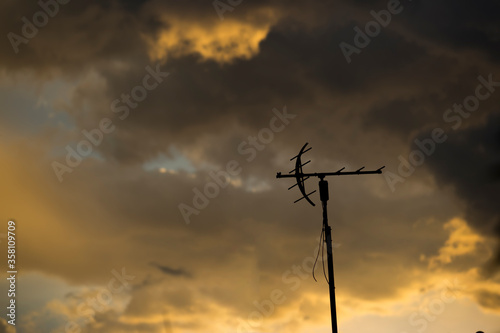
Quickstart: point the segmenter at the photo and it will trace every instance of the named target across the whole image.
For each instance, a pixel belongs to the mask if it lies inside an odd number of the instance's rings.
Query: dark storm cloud
[[[433,109],[442,102],[437,101],[437,96],[429,96],[421,99],[413,98],[406,100],[397,100],[387,101],[387,104],[376,106],[371,110],[367,114],[363,119],[364,125],[368,128],[379,127],[395,133],[401,137],[408,137],[414,130],[424,127],[430,123],[439,123],[441,120],[440,114]]]
[[[283,138],[301,139],[296,135],[329,138],[344,128],[345,122],[325,122],[326,115],[340,112],[334,109],[319,111],[325,98],[333,98],[348,109],[345,113],[354,118],[363,116],[363,111],[350,110],[349,106],[359,102],[360,96],[366,96],[367,102],[377,102],[366,118],[367,127],[383,127],[399,136],[435,122],[441,114],[430,110],[443,110],[440,97],[435,93],[444,91],[451,100],[458,94],[446,85],[470,69],[466,65],[455,62],[446,56],[430,54],[426,47],[408,38],[397,26],[406,22],[412,28],[412,17],[420,20],[425,10],[439,11],[440,5],[433,7],[426,1],[394,18],[393,22],[348,64],[339,47],[340,41],[352,42],[356,25],[362,26],[370,19],[369,10],[385,9],[386,2],[359,1],[351,8],[342,3],[321,5],[322,11],[314,10],[321,2],[273,2],[272,6],[283,17],[274,25],[260,45],[259,53],[247,60],[237,60],[224,66],[195,54],[169,57],[162,68],[172,74],[139,105],[124,122],[114,119],[118,130],[98,148],[105,157],[123,162],[141,163],[151,158],[174,142],[181,147],[194,147],[210,136],[219,138],[201,154],[203,159],[222,164],[236,157],[236,146],[248,135],[231,134],[232,122],[244,127],[252,134],[268,124],[272,108],[287,104],[291,113],[299,114],[301,126],[283,133]],[[105,100],[101,105],[94,102],[102,91],[77,90],[78,98],[87,99],[92,107],[88,110],[75,108],[72,112],[81,128],[88,128],[88,119],[94,119],[96,124],[103,116],[110,116],[110,103],[140,83],[150,62],[147,56],[147,48],[139,33],[156,34],[160,29],[169,27],[158,17],[164,12],[220,23],[210,2],[153,1],[143,2],[124,1],[120,3],[110,2],[73,2],[61,7],[59,15],[52,19],[20,53],[6,52],[5,64],[30,68],[49,66],[65,68],[95,67],[106,80]],[[22,17],[40,9],[34,4],[29,6],[9,3],[2,12],[10,14],[2,24],[9,31],[19,30]],[[262,1],[243,4],[226,17],[243,18],[255,8],[272,5]],[[430,32],[424,38],[433,38],[434,29],[438,29],[441,23],[454,20],[451,9],[440,20],[429,20]],[[141,208],[127,207],[139,220],[141,215],[158,216],[152,204]],[[246,173],[269,174],[269,162],[248,166]],[[129,68],[117,71],[110,68],[109,63],[116,60],[124,61]],[[262,160],[271,161],[276,151],[270,149],[262,153]],[[411,97],[399,96],[401,87],[412,92]],[[434,94],[423,98],[426,86],[432,86]],[[226,213],[223,207],[216,207],[224,215],[234,216],[238,212]],[[156,199],[177,202],[175,197],[165,198],[160,195]],[[118,191],[119,198],[127,198],[126,191]],[[471,23],[484,16],[475,17],[472,10]],[[347,18],[341,18],[346,11],[354,15]],[[310,123],[319,125],[313,129],[307,129]],[[87,122],[80,121],[80,115],[85,115]],[[188,200],[192,185],[186,189]],[[292,140],[293,150],[299,145]],[[112,208],[121,206],[118,200]]]
[[[64,111],[74,117],[77,128],[67,130],[82,140],[79,130],[95,128],[103,117],[112,118],[117,129],[98,146],[99,159],[88,158],[60,184],[55,181],[48,152],[63,149],[69,140],[38,140],[40,158],[21,147],[15,151],[30,157],[12,159],[17,183],[7,183],[6,188],[16,188],[16,218],[33,224],[26,231],[34,240],[26,243],[26,268],[44,272],[78,283],[107,283],[111,267],[124,267],[142,283],[134,288],[123,318],[113,311],[98,314],[83,332],[152,331],[159,316],[170,317],[183,330],[204,325],[198,314],[211,315],[212,304],[219,305],[233,318],[245,317],[254,310],[254,301],[268,299],[270,290],[290,287],[282,280],[283,273],[314,255],[321,226],[321,209],[293,203],[299,193],[285,189],[292,184],[274,179],[275,173],[293,168],[288,161],[306,140],[313,143],[311,170],[336,170],[347,164],[377,168],[411,138],[439,122],[450,101],[458,101],[472,92],[467,85],[486,67],[483,54],[492,54],[488,40],[466,46],[479,52],[473,56],[455,53],[455,30],[436,35],[444,21],[460,24],[461,30],[480,31],[479,14],[466,22],[455,22],[452,11],[430,17],[427,29],[421,29],[427,12],[440,11],[440,5],[420,1],[397,17],[348,65],[339,47],[340,41],[353,42],[355,25],[362,27],[371,18],[370,10],[386,9],[387,1],[326,2],[322,1],[244,1],[221,22],[210,1],[72,1],[15,56],[9,43],[0,57],[0,66],[15,71],[23,68],[35,73],[53,70],[78,78]],[[426,259],[437,255],[449,235],[441,223],[459,215],[461,207],[424,177],[414,176],[419,186],[408,186],[391,196],[382,176],[330,180],[329,216],[334,230],[334,242],[342,243],[335,253],[339,285],[354,301],[399,298],[407,288],[413,288],[428,269]],[[488,191],[489,183],[480,173],[499,163],[490,157],[499,152],[487,135],[496,117],[478,126],[485,117],[480,115],[452,137],[426,165],[442,186],[455,185],[459,196],[471,204],[468,213],[474,226],[486,234],[493,229],[479,220],[497,215]],[[172,39],[196,23],[215,45],[237,22],[251,22],[251,31],[262,22],[270,24],[256,54],[222,63],[197,51],[171,52],[158,64],[171,74],[123,121],[110,111],[111,103],[141,83],[148,66],[156,67],[144,36],[154,39],[166,31],[176,31]],[[147,172],[140,165],[162,152],[167,155],[172,144],[198,167],[206,162],[220,171],[230,159],[242,162],[241,182],[229,185],[186,225],[178,208],[179,202],[192,205],[195,188],[202,189],[211,179],[206,169],[198,168],[194,174]],[[238,144],[268,125],[275,107],[282,111],[284,104],[297,117],[250,163],[237,150]],[[19,31],[23,15],[30,16],[38,6],[11,2],[1,5],[1,30]],[[294,301],[315,294],[324,296],[324,284],[314,284],[307,270],[300,292],[287,294],[286,308],[298,305]],[[262,192],[253,192],[245,186],[252,176],[270,186]],[[462,163],[457,153],[464,142],[466,165],[455,170],[450,164]],[[26,185],[38,209],[26,211]],[[497,295],[479,294],[484,305],[497,301]],[[195,43],[182,35],[176,42],[185,47]],[[209,29],[218,23],[224,28],[218,37]],[[475,263],[457,261],[460,267],[473,268]],[[257,11],[263,8],[271,9],[277,18]],[[473,167],[476,173],[468,176],[463,169]],[[89,237],[96,240],[94,248],[87,245]],[[311,180],[307,185],[312,191],[318,184]],[[33,179],[45,179],[37,189]],[[473,165],[472,158],[479,158],[481,166]],[[184,322],[181,315],[188,313],[191,318]]]
[[[405,23],[414,31],[428,39],[434,40],[439,43],[443,43],[457,49],[477,49],[485,52],[490,56],[491,60],[498,61],[500,58],[500,51],[498,47],[498,18],[496,14],[500,11],[500,3],[486,0],[475,1],[470,3],[447,0],[438,2],[432,1],[420,1],[413,15],[410,15],[405,18]]]
[[[408,73],[407,80],[418,83],[418,88],[414,89],[409,96],[392,96],[373,104],[363,119],[363,124],[366,129],[379,128],[393,133],[407,141],[413,137],[424,128],[435,127],[446,127],[447,131],[450,124],[444,124],[443,114],[454,103],[461,103],[465,96],[473,94],[478,82],[478,70],[475,65],[469,67],[461,65],[459,60],[447,57],[427,58],[425,63],[421,62],[418,71],[424,72],[421,76],[416,72]],[[470,118],[466,122],[475,124],[481,121],[487,113],[483,111],[483,105],[478,115]]]
[[[57,8],[49,6],[53,14],[49,13],[47,22],[41,26],[33,26],[34,18],[37,14],[46,12],[35,2],[9,2],[0,4],[1,11],[0,30],[5,36],[1,43],[2,52],[0,58],[2,66],[11,72],[20,69],[29,69],[37,74],[55,70],[64,70],[66,75],[81,73],[93,68],[105,71],[112,61],[133,62],[138,59],[147,58],[147,46],[141,35],[155,36],[159,29],[166,27],[159,19],[159,15],[152,10],[144,8],[146,1],[87,1],[83,2],[73,1],[63,5],[59,4]],[[17,36],[13,43],[10,33],[27,39],[23,42],[17,42]]]
[[[236,157],[236,146],[248,135],[231,133],[232,124],[238,124],[253,134],[269,122],[272,107],[289,106],[290,112],[301,115],[301,127],[283,133],[283,138],[298,140],[296,133],[327,139],[341,131],[345,124],[333,118],[331,122],[325,121],[327,115],[342,112],[323,106],[325,98],[332,98],[346,109],[346,117],[363,118],[367,128],[382,127],[399,137],[436,122],[440,115],[444,99],[438,92],[453,100],[459,94],[447,84],[470,73],[475,64],[465,65],[442,55],[431,54],[426,47],[405,36],[405,31],[398,30],[400,23],[412,27],[412,17],[420,18],[427,11],[440,12],[441,4],[434,7],[426,1],[394,18],[393,22],[348,64],[339,48],[341,41],[352,42],[355,25],[362,26],[370,18],[369,11],[386,8],[386,2],[358,1],[353,8],[341,3],[321,5],[322,11],[311,10],[321,3],[275,2],[271,6],[283,17],[270,28],[268,35],[261,41],[259,53],[247,60],[239,60],[223,65],[194,53],[169,57],[161,69],[171,72],[170,76],[122,122],[114,118],[118,130],[97,149],[107,158],[121,162],[141,163],[166,150],[172,142],[188,151],[211,136],[218,138],[199,157],[221,165]],[[211,4],[201,1],[189,4],[179,1],[125,1],[121,2],[69,2],[39,33],[17,56],[7,51],[6,64],[31,68],[48,66],[80,68],[84,66],[95,67],[106,81],[105,100],[99,104],[95,102],[104,92],[77,89],[74,98],[89,101],[90,109],[74,107],[71,111],[79,127],[89,129],[88,124],[97,124],[102,117],[114,117],[110,112],[110,103],[140,83],[146,72],[144,67],[150,64],[145,43],[140,37],[140,31],[153,35],[163,28],[169,28],[159,17],[162,13],[174,13],[186,17],[204,18],[211,22],[220,22]],[[11,13],[2,24],[10,30],[19,29],[20,17],[39,9],[36,5],[26,5],[7,3],[2,13]],[[243,18],[257,8],[272,4],[262,1],[243,4],[228,17]],[[433,29],[438,29],[441,23],[454,20],[451,9],[439,21],[431,16],[428,24],[433,27],[425,38],[433,38]],[[351,110],[353,104],[360,102],[360,96],[373,106],[364,119],[363,110]],[[469,24],[473,30],[479,19],[490,19],[472,9]],[[269,162],[248,167],[264,175],[269,167]],[[126,69],[114,71],[109,64],[116,60],[124,60]],[[276,150],[267,150],[261,154],[270,161]],[[342,19],[344,9],[354,16]],[[461,87],[462,80],[458,80],[452,87]],[[409,97],[397,89],[411,91]],[[432,95],[425,89],[432,86]],[[295,149],[296,141],[289,140]],[[320,18],[318,25],[314,18]]]
[[[201,137],[192,133],[219,134],[227,131],[224,125],[232,122],[257,131],[269,121],[271,109],[286,104],[296,113],[300,112],[304,124],[311,117],[322,117],[315,106],[328,95],[345,105],[352,104],[362,90],[370,98],[375,98],[381,90],[389,91],[381,99],[390,98],[392,90],[403,87],[409,90],[428,81],[428,73],[419,69],[419,65],[431,64],[439,69],[444,78],[452,69],[451,64],[445,58],[429,56],[422,47],[393,33],[382,35],[357,59],[355,64],[348,65],[338,47],[338,42],[352,38],[351,24],[339,31],[333,24],[316,28],[311,31],[303,24],[295,21],[287,21],[271,31],[261,43],[259,53],[251,59],[221,66],[212,60],[202,61],[199,56],[194,55],[171,59],[162,67],[173,74],[131,113],[130,119],[119,124],[121,132],[116,135],[113,147],[106,145],[100,147],[106,154],[124,162],[142,161],[155,155],[160,147],[175,139],[180,144],[195,144]],[[112,100],[127,92],[139,82],[145,73],[145,60],[136,62],[134,67],[125,72],[103,72],[111,88],[107,93],[109,100],[107,105],[93,107],[85,116],[95,114],[96,121],[106,113]],[[139,139],[146,130],[155,141]],[[235,143],[243,141],[243,137],[235,138]],[[382,114],[373,117],[384,119]],[[326,124],[319,122],[320,128]]]
[[[435,176],[436,182],[441,186],[452,186],[459,197],[465,201],[468,221],[478,230],[486,235],[495,235],[500,240],[500,210],[498,204],[498,193],[500,193],[500,182],[492,177],[491,172],[500,160],[500,116],[492,114],[483,125],[450,133],[448,139],[437,147],[435,152],[428,159],[427,164]],[[499,262],[500,252],[497,252],[494,262]],[[418,138],[422,139],[430,137],[426,133]]]
[[[168,266],[159,264],[154,262],[153,261],[150,265],[157,268],[162,272],[167,275],[181,277],[192,277],[191,273],[190,273],[185,270],[181,268],[176,269]]]
[[[159,19],[162,14],[168,13],[186,17],[202,19],[208,22],[216,23],[218,18],[212,4],[203,0],[189,2],[175,1],[123,1],[90,1],[82,2],[72,1],[65,5],[60,5],[59,13],[49,21],[27,45],[19,45],[23,49],[17,55],[12,52],[2,52],[2,61],[12,67],[37,67],[52,66],[56,67],[75,66],[84,60],[97,62],[113,58],[130,59],[130,55],[139,54],[145,50],[143,42],[139,36],[141,32],[153,36],[163,25]],[[498,4],[487,1],[481,1],[470,4],[463,4],[450,1],[439,3],[427,1],[404,3],[405,8],[401,16],[393,16],[393,21],[404,25],[426,38],[448,43],[453,47],[476,48],[497,56],[495,26],[496,18],[494,13],[498,12]],[[363,27],[366,22],[372,18],[369,14],[370,10],[378,11],[388,7],[385,1],[368,1],[328,3],[313,1],[307,3],[283,1],[256,1],[242,4],[233,11],[227,13],[226,17],[240,19],[261,8],[271,8],[281,17],[280,24],[288,22],[300,22],[308,27],[320,26],[327,22],[345,30],[348,35],[353,35],[352,26],[357,25]],[[20,33],[23,15],[31,20],[33,14],[41,10],[37,3],[4,2],[2,8],[1,31]],[[381,65],[386,61],[401,61],[410,55],[412,50],[392,49],[393,53],[408,52],[397,57],[380,57]],[[5,51],[12,50],[8,39],[4,37],[2,47]],[[375,42],[369,47],[373,49],[375,44],[386,47],[383,42]],[[337,49],[340,40],[332,43],[332,47]],[[342,13],[349,14],[350,22],[345,22],[346,18]],[[294,23],[295,28],[304,31],[300,26]],[[386,30],[395,30],[390,25]],[[349,87],[348,80],[343,87]],[[312,49],[315,56],[320,55]],[[313,8],[321,8],[320,12]]]
[[[420,65],[438,61],[445,69],[440,73],[446,78],[449,60],[428,55],[426,49],[406,39],[390,25],[348,66],[339,48],[340,41],[352,42],[354,35],[352,27],[365,24],[370,9],[384,9],[386,3],[360,1],[351,11],[357,15],[346,22],[339,18],[341,10],[335,10],[333,5],[322,5],[323,10],[315,14],[316,18],[330,17],[328,24],[315,24],[310,12],[317,4],[313,2],[306,4],[273,2],[274,10],[283,16],[261,43],[259,54],[246,61],[237,61],[223,67],[211,60],[204,61],[196,54],[170,58],[164,67],[172,71],[171,83],[162,85],[143,102],[131,121],[120,125],[125,134],[116,137],[113,150],[105,145],[100,148],[121,161],[144,160],[158,152],[158,146],[138,139],[143,131],[154,131],[154,136],[165,142],[181,136],[183,140],[190,140],[189,130],[205,129],[235,119],[246,126],[256,127],[265,122],[270,106],[297,103],[313,105],[327,94],[338,96],[340,100],[348,103],[353,93],[364,91],[367,95],[384,89],[389,91],[397,86],[415,86],[429,79],[430,73],[421,70]],[[188,17],[205,17],[208,22],[218,22],[211,5],[201,1],[188,4],[177,1],[123,1],[119,2],[71,3],[60,9],[61,13],[50,21],[26,47],[30,48],[16,55],[7,51],[8,62],[15,66],[41,67],[46,66],[81,68],[82,63],[92,67],[97,66],[111,88],[105,93],[110,100],[108,105],[93,107],[89,114],[96,113],[97,120],[108,112],[111,101],[134,87],[141,78],[148,62],[146,45],[139,35],[140,31],[153,36],[166,25],[159,20],[160,13],[176,13]],[[6,11],[14,12],[5,24],[13,32],[19,24],[19,18],[38,9],[34,4],[30,7],[10,4]],[[262,1],[243,5],[230,14],[237,18],[243,18],[254,9],[272,4]],[[116,72],[108,68],[111,60],[123,60],[131,69]],[[389,100],[389,108],[403,104]],[[393,17],[403,23],[407,18]],[[84,34],[81,30],[82,25],[87,25]],[[374,118],[384,119],[375,112]]]

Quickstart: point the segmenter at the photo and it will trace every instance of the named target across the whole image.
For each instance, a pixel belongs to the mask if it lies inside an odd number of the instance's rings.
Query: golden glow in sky
[[[170,0],[61,2],[49,0],[38,2],[4,1],[0,6],[0,28],[5,37],[0,59],[0,238],[1,260],[0,305],[4,310],[15,298],[15,328],[5,311],[0,316],[0,332],[13,333],[210,333],[324,333],[331,332],[328,285],[324,278],[321,254],[315,267],[317,282],[311,277],[323,221],[318,192],[311,195],[315,208],[302,200],[292,178],[276,179],[276,172],[286,173],[295,167],[293,158],[307,141],[312,146],[304,171],[373,170],[385,164],[382,175],[329,177],[328,218],[332,226],[338,323],[340,333],[500,333],[500,212],[497,199],[500,188],[500,70],[497,38],[494,34],[500,4],[403,1],[397,15],[387,16],[390,5],[359,1],[219,1],[228,6],[221,17],[211,2]],[[16,223],[16,296],[7,296],[11,284],[7,278],[8,220]],[[340,44],[356,46],[348,63]],[[307,192],[317,190],[317,178],[306,180]],[[440,142],[428,140],[440,132]]]

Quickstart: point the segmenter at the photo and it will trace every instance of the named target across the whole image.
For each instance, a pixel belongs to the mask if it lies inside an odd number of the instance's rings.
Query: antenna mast
[[[371,174],[381,174],[385,165],[376,170],[370,171],[361,171],[365,168],[363,167],[355,171],[343,171],[345,167],[335,172],[311,173],[304,173],[302,167],[312,161],[309,160],[303,164],[301,160],[303,154],[312,149],[311,147],[306,149],[308,143],[305,144],[297,155],[289,160],[296,160],[295,165],[295,169],[290,171],[288,175],[283,175],[279,171],[275,178],[295,178],[297,183],[288,188],[289,190],[297,185],[302,195],[295,203],[305,198],[312,206],[316,206],[309,197],[309,196],[317,191],[315,190],[309,193],[306,192],[304,182],[311,177],[317,177],[320,179],[319,183],[320,199],[322,203],[323,213],[323,230],[326,236],[325,241],[327,248],[328,270],[328,277],[331,315],[332,329],[332,333],[338,333],[337,324],[335,292],[334,277],[333,258],[332,245],[331,228],[328,223],[327,208],[327,201],[329,200],[328,183],[324,178],[328,176],[360,175]]]

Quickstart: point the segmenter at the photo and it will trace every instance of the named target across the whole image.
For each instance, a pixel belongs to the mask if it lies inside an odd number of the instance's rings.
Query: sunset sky
[[[331,333],[329,296],[319,257],[314,281],[311,270],[318,248],[323,218],[318,193],[311,195],[315,208],[304,200],[292,203],[301,196],[292,179],[276,179],[276,172],[287,173],[295,167],[292,159],[308,141],[306,172],[385,168],[382,175],[329,177],[329,215],[333,238],[339,333],[500,333],[500,46],[499,2],[483,0],[473,2],[416,0],[367,1],[161,0],[60,0],[24,1],[4,0],[0,5],[0,181],[0,242],[1,256],[0,307],[7,307],[7,222],[16,221],[16,327],[9,325],[5,309],[0,315],[0,333],[160,333],[251,333]],[[317,190],[317,179],[308,179],[305,190]]]

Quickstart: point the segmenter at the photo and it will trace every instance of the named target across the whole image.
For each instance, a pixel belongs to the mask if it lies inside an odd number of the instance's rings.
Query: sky
[[[276,179],[276,173],[294,170],[294,157],[306,142],[313,148],[304,155],[304,172],[372,170],[385,166],[381,175],[329,177],[328,215],[333,237],[338,324],[340,333],[500,333],[500,94],[499,2],[482,0],[473,2],[401,0],[382,1],[146,0],[63,0],[21,1],[5,0],[0,5],[0,153],[0,247],[4,257],[1,262],[0,303],[3,309],[9,305],[7,270],[8,222],[16,223],[16,326],[11,325],[5,309],[0,315],[0,332],[46,333],[155,333],[254,332],[331,333],[329,297],[320,255],[312,276],[314,262],[320,249],[322,214],[318,192],[311,195],[315,208],[304,200],[294,203],[301,196],[292,179]],[[317,190],[317,178],[305,181],[307,192]]]

